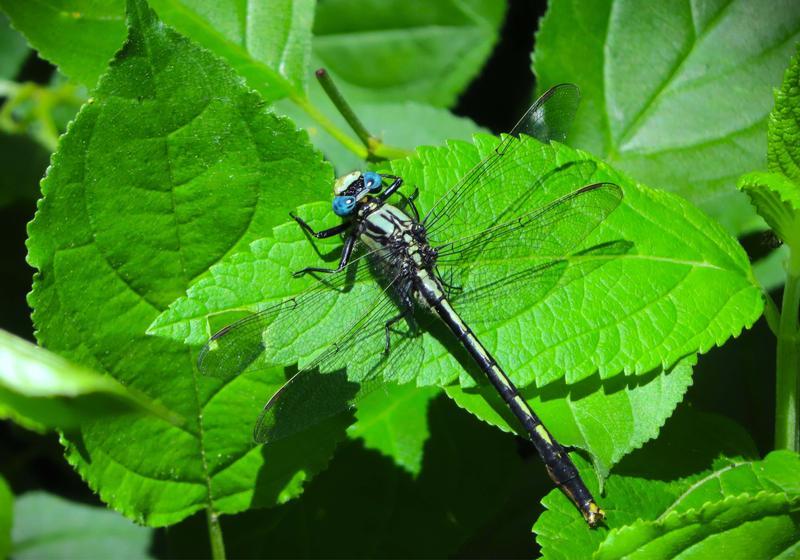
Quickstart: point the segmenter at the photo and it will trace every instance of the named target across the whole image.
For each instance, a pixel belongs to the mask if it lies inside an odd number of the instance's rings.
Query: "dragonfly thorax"
[[[396,267],[404,268],[407,274],[411,274],[416,269],[431,269],[435,264],[437,252],[427,241],[425,227],[400,209],[390,204],[374,205],[368,200],[359,223],[359,238],[370,250],[380,250],[385,259],[391,260]]]

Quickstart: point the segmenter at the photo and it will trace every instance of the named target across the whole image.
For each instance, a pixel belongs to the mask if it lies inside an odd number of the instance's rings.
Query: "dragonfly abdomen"
[[[420,298],[447,326],[469,353],[513,412],[525,429],[546,467],[549,476],[582,513],[589,525],[596,526],[603,520],[604,514],[581,479],[577,470],[564,448],[552,436],[487,349],[483,345],[450,304],[440,282],[426,270],[421,270],[417,276],[415,286]]]

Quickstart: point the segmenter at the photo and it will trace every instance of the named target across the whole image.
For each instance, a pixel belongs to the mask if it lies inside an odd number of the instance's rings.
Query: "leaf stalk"
[[[777,336],[776,383],[775,440],[775,449],[789,449],[796,452],[800,451],[800,431],[798,426],[800,403],[800,393],[798,385],[800,381],[800,335],[798,337],[800,305],[800,255],[795,248],[790,247],[790,254],[786,266],[787,272]]]
[[[384,144],[380,139],[368,132],[366,128],[342,94],[331,77],[323,67],[314,72],[321,86],[339,112],[362,143],[365,150],[361,147],[356,151],[350,146],[345,145],[360,157],[372,162],[405,157],[409,155],[408,151]]]
[[[225,560],[226,556],[222,531],[219,519],[219,515],[209,507],[206,510],[210,541],[212,557],[215,560]]]

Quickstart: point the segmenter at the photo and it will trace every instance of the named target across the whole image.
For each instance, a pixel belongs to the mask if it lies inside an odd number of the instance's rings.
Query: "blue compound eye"
[[[367,172],[363,173],[364,186],[371,192],[376,192],[380,190],[383,186],[382,178],[379,173],[371,172]]]
[[[350,215],[356,207],[356,199],[352,196],[335,196],[332,204],[334,212],[336,215],[343,217]]]

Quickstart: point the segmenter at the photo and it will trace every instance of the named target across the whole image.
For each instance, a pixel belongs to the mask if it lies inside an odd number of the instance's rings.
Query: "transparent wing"
[[[484,228],[487,217],[494,217],[508,206],[502,195],[510,189],[509,177],[514,177],[516,169],[529,167],[531,162],[529,153],[520,153],[520,134],[531,136],[545,143],[552,140],[563,141],[576,112],[580,97],[578,89],[574,84],[561,84],[549,89],[532,105],[515,126],[502,140],[489,156],[475,166],[441,197],[434,204],[424,218],[423,222],[431,239],[445,239],[451,236],[451,232],[464,231],[464,227],[472,227],[477,230]]]
[[[368,259],[376,255],[369,253],[352,260],[346,269],[338,273],[319,277],[319,282],[301,293],[250,315],[222,329],[211,337],[202,349],[198,358],[198,369],[205,375],[224,378],[233,377],[254,366],[285,365],[296,363],[298,343],[306,351],[317,349],[321,351],[334,340],[348,319],[353,320],[375,305],[376,298],[383,297],[380,287],[373,281]]]
[[[398,307],[387,297],[352,324],[345,334],[316,359],[294,375],[270,398],[259,417],[254,430],[254,439],[261,443],[272,443],[307,429],[346,410],[353,409],[359,401],[388,383],[381,373],[402,362],[406,376],[393,372],[394,382],[406,382],[415,369],[408,364],[418,363],[421,350],[417,340],[418,333],[392,331],[390,350],[386,352],[386,322],[399,314]],[[354,370],[361,373],[354,376]]]
[[[567,193],[540,207],[496,224],[483,232],[462,236],[439,247],[439,272],[448,282],[459,287],[450,293],[454,304],[468,321],[479,320],[482,315],[496,320],[518,313],[520,308],[540,299],[554,289],[582,277],[611,259],[630,251],[631,243],[618,240],[585,247],[585,240],[619,204],[623,196],[620,187],[611,183],[595,183]],[[513,297],[514,284],[525,282],[526,298]],[[563,175],[556,174],[551,177],[553,182],[564,182]],[[469,305],[481,301],[475,313],[471,313]]]

